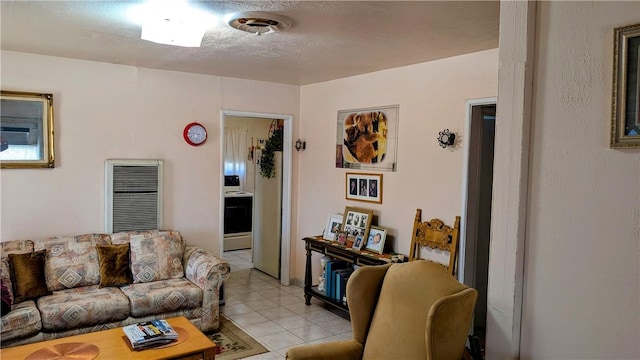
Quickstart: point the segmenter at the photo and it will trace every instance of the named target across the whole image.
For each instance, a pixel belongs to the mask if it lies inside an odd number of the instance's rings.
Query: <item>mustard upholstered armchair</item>
[[[463,353],[477,297],[477,291],[460,283],[454,278],[439,264],[423,260],[405,263],[362,267],[356,270],[348,280],[346,292],[353,332],[353,339],[342,341],[293,347],[288,350],[286,358],[292,360],[309,359],[398,359],[461,360]]]

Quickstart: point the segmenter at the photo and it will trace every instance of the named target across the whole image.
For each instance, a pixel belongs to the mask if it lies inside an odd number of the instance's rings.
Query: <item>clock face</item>
[[[203,125],[194,122],[189,124],[185,127],[183,135],[184,135],[185,141],[191,145],[195,146],[203,144],[207,138],[207,134],[206,130]]]

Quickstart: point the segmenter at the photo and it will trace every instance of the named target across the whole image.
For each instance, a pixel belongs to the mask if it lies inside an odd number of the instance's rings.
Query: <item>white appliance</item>
[[[281,231],[282,213],[282,152],[275,152],[275,176],[272,178],[266,178],[261,175],[259,169],[259,165],[256,165],[255,174],[254,203],[253,217],[254,221],[253,228],[253,267],[275,278],[280,278]],[[260,154],[258,150],[256,159],[260,159]]]
[[[226,175],[224,178],[225,184],[224,189],[225,193],[224,206],[224,234],[223,249],[224,251],[244,249],[252,248],[253,207],[253,194],[248,192],[240,191],[240,181],[238,175]]]

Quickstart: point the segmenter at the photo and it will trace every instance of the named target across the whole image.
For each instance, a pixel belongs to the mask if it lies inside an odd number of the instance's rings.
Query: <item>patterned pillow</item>
[[[72,288],[99,284],[100,278],[100,271],[96,246],[98,244],[109,244],[110,240],[109,236],[104,234],[83,234],[85,235],[56,237],[41,241],[37,241],[35,246],[37,250],[41,248],[46,249],[47,259],[45,266],[45,271],[47,286],[54,291]]]
[[[175,231],[157,231],[148,231],[131,233],[130,238],[130,245],[131,267],[134,283],[143,283],[184,277],[184,272],[182,261],[185,245],[179,232]]]

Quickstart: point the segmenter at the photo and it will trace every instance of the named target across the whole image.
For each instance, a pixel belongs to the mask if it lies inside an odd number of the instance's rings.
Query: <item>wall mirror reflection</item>
[[[0,108],[0,168],[54,168],[53,114],[53,95],[36,93],[8,91],[1,91]]]

